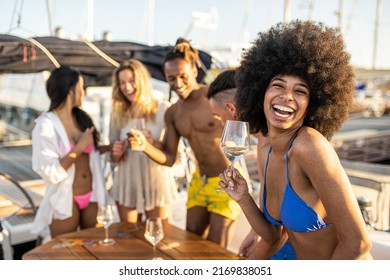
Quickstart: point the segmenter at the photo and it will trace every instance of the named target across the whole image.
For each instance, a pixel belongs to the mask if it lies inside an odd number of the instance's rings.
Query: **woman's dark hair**
[[[79,81],[81,74],[80,72],[76,70],[66,66],[62,66],[58,68],[53,70],[51,74],[46,83],[46,88],[48,96],[50,99],[50,104],[49,111],[53,111],[58,108],[64,105],[70,90],[75,88],[75,87]],[[89,114],[84,111],[78,107],[73,107],[72,113],[80,130],[82,131],[93,126],[94,127],[93,121]],[[96,128],[94,129],[93,136],[95,148],[97,148],[99,143],[100,135]]]
[[[94,125],[92,118],[90,117],[88,113],[78,107],[74,107],[72,110],[73,115],[76,120],[76,122],[79,127],[81,131],[85,131],[86,129],[91,127],[95,127],[93,134],[94,145],[97,150],[100,139],[100,133],[99,133]]]
[[[237,70],[236,77],[237,92],[236,99],[238,118],[249,122],[252,132],[261,131],[264,136],[269,132],[263,109],[264,96],[271,79],[278,75],[294,75],[302,79],[308,84],[311,94],[307,113],[303,125],[316,129],[329,140],[335,132],[339,130],[343,122],[348,118],[353,101],[354,87],[354,76],[353,69],[350,63],[350,55],[346,52],[342,35],[338,29],[327,27],[322,23],[295,20],[287,24],[279,23],[266,32],[259,33],[258,37],[253,44],[244,54],[240,65]]]

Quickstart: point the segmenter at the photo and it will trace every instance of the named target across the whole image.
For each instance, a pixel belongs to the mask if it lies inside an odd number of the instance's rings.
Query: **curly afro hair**
[[[279,74],[297,76],[306,81],[311,91],[309,106],[303,125],[316,129],[329,140],[347,119],[353,102],[354,86],[354,73],[350,61],[350,56],[345,49],[344,41],[339,29],[327,27],[322,23],[295,20],[287,24],[279,23],[266,32],[261,32],[250,48],[244,52],[240,66],[237,68],[236,79],[237,92],[236,99],[238,118],[250,122],[251,132],[261,131],[262,135],[267,135],[268,129],[265,115],[263,109],[264,96],[267,88],[272,78]]]

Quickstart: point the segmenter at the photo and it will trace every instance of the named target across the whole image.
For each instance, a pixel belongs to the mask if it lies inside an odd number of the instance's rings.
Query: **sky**
[[[109,31],[112,35],[114,41],[125,41],[165,45],[174,44],[177,38],[185,35],[194,45],[206,50],[246,45],[255,39],[259,32],[265,31],[273,25],[284,20],[284,10],[285,0],[197,0],[193,1],[183,0],[0,0],[0,33],[28,37],[53,35],[55,27],[63,27],[66,38],[77,40],[83,34],[92,39],[101,40],[104,32]],[[341,26],[344,36],[347,49],[351,54],[351,61],[354,66],[367,68],[390,69],[390,10],[390,0],[382,0],[382,11],[380,19],[376,20],[377,1],[373,0],[289,0],[289,20],[297,19],[321,21],[330,26],[339,27],[338,9],[340,1],[343,2]],[[195,13],[201,13],[212,18],[206,28],[198,21],[193,21]],[[377,22],[378,29],[376,59],[374,59],[374,37]],[[93,16],[88,16],[88,3],[93,6]],[[150,3],[154,3],[154,9],[150,9]],[[191,23],[196,23],[191,27]]]

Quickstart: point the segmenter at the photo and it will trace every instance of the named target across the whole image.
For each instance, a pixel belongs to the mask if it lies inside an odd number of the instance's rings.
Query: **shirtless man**
[[[233,235],[235,222],[240,213],[239,205],[227,196],[227,194],[218,190],[219,174],[231,164],[220,149],[220,138],[223,131],[223,127],[219,119],[213,116],[207,97],[208,88],[198,83],[196,79],[198,73],[197,66],[199,60],[198,51],[191,46],[189,42],[183,39],[178,39],[175,47],[166,55],[164,63],[164,70],[166,78],[171,88],[178,95],[179,100],[168,109],[165,115],[166,135],[162,149],[158,149],[146,141],[145,137],[140,132],[135,130],[131,131],[134,136],[129,138],[129,142],[131,149],[145,152],[150,158],[163,165],[171,166],[175,163],[180,136],[187,139],[197,162],[197,169],[188,188],[187,215],[186,229],[201,236],[207,233],[207,239],[226,247],[227,247]]]

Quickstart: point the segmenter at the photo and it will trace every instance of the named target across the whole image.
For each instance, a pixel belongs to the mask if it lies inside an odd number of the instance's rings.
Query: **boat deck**
[[[40,179],[40,176],[32,170],[32,148],[30,139],[23,141],[19,141],[0,146],[0,172],[5,173],[9,175],[16,180],[20,182]]]
[[[340,158],[341,159],[366,162],[382,162],[390,160],[390,130],[378,131],[365,129],[350,132],[340,133],[333,138],[333,143],[336,151]]]

